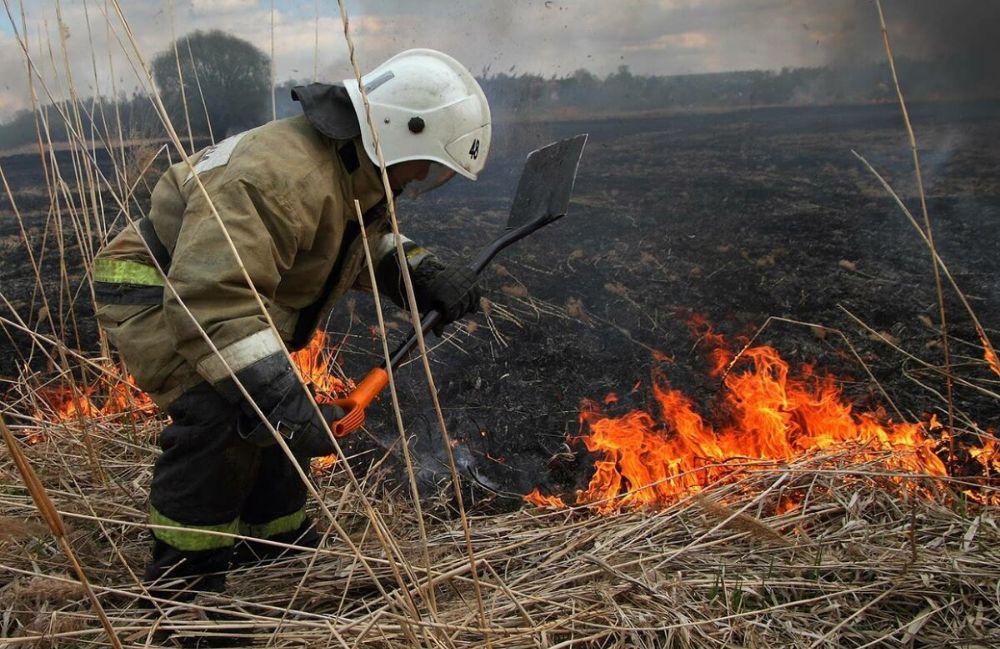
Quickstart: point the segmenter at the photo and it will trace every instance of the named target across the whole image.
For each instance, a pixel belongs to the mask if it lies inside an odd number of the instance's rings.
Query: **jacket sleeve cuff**
[[[373,253],[373,260],[375,260],[376,276],[380,293],[387,297],[400,308],[405,308],[406,301],[405,294],[396,252],[394,235],[388,232],[379,239]],[[420,246],[405,236],[401,236],[408,269],[412,275],[423,262],[437,258],[430,251]]]
[[[372,256],[377,269],[385,261],[391,260],[395,264],[396,256],[396,249],[394,236],[391,232],[383,235],[377,241]],[[408,265],[411,271],[417,267],[423,260],[431,254],[428,250],[420,246],[405,236],[400,234]]]
[[[267,357],[284,351],[284,345],[275,333],[270,328],[259,331],[220,349],[217,354],[213,353],[201,359],[197,364],[196,368],[200,375],[213,385],[230,378],[232,373],[238,373],[242,370]]]

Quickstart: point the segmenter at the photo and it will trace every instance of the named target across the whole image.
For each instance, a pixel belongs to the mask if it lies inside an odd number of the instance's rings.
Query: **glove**
[[[296,385],[276,407],[265,413],[268,421],[285,439],[295,457],[310,458],[329,455],[335,452],[335,448],[318,415],[300,387]],[[251,410],[249,414],[242,411],[237,420],[237,431],[244,439],[262,448],[276,444],[272,433]],[[328,424],[344,416],[343,410],[336,405],[318,404],[320,413]]]
[[[478,277],[474,271],[462,265],[447,266],[431,256],[424,260],[413,272],[414,291],[419,309],[423,314],[434,309],[443,315],[433,331],[440,336],[445,326],[477,310],[480,298],[480,292],[477,285]]]
[[[236,373],[241,383],[273,428],[284,437],[290,449],[296,457],[309,458],[333,454],[335,450],[329,435],[324,428],[321,417],[328,423],[344,416],[343,410],[335,405],[319,404],[319,415],[307,396],[288,361],[282,353],[277,353],[260,360]],[[236,425],[237,432],[243,439],[262,448],[276,444],[273,434],[245,399],[241,399]],[[237,388],[229,378],[227,386],[216,386],[225,396]]]

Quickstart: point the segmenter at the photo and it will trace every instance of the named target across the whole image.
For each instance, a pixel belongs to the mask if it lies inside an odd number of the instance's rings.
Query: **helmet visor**
[[[440,163],[431,161],[428,172],[423,180],[413,180],[406,185],[403,195],[408,198],[413,199],[417,198],[423,194],[435,190],[449,181],[457,175],[455,171]]]

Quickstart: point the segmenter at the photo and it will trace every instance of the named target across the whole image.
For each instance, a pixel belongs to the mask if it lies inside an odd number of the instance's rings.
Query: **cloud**
[[[623,50],[628,51],[663,50],[674,49],[706,49],[712,42],[711,38],[704,32],[685,32],[678,34],[665,34],[653,39],[639,43],[623,45]]]
[[[363,69],[369,69],[403,48],[432,47],[449,52],[477,73],[484,70],[566,74],[585,67],[602,76],[625,64],[639,74],[672,74],[819,65],[877,59],[882,57],[877,18],[870,0],[580,0],[520,0],[513,2],[490,0],[348,0],[351,24]],[[119,0],[146,59],[169,46],[171,32],[182,35],[196,29],[222,29],[248,40],[268,54],[271,49],[271,0],[174,0],[173,30],[167,3],[162,0]],[[278,80],[343,79],[351,74],[336,3],[322,0],[317,24],[314,0],[275,0],[274,29],[275,68]],[[998,22],[972,0],[884,0],[899,56],[943,56],[967,42],[990,44]],[[112,77],[119,92],[131,92],[141,85],[118,40],[125,37],[115,18],[110,40],[103,13],[104,1],[61,0],[63,20],[71,28],[67,44],[71,73],[82,94],[111,91]],[[50,40],[58,54],[60,43],[56,29],[55,0],[26,1],[31,46],[53,89],[67,87],[60,59],[54,71],[46,53],[38,53],[39,39]],[[0,34],[0,119],[27,105],[23,63],[8,26]],[[932,38],[937,25],[955,26],[945,38]]]
[[[218,13],[227,13],[236,10],[242,11],[252,8],[256,8],[258,4],[257,0],[191,0],[191,6],[194,11],[205,14]]]

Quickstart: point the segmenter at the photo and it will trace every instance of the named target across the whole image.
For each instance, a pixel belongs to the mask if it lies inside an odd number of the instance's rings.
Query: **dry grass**
[[[665,509],[597,517],[586,510],[547,512],[531,509],[506,514],[469,516],[491,641],[497,647],[556,646],[851,646],[908,644],[917,638],[922,646],[990,646],[1000,641],[1000,534],[994,509],[982,508],[958,495],[965,485],[922,478],[899,479],[876,464],[853,465],[849,456],[807,458],[787,466],[763,466],[738,483],[721,486]],[[213,631],[245,635],[245,643],[274,641],[272,646],[408,646],[406,622],[427,645],[480,646],[483,639],[461,525],[438,512],[427,514],[426,531],[436,606],[436,619],[403,620],[392,603],[402,595],[363,510],[341,487],[343,477],[322,478],[324,497],[367,560],[386,595],[382,594],[351,552],[333,540],[318,554],[231,576],[229,591],[206,605],[232,615],[232,622]],[[150,417],[134,428],[122,422],[89,422],[108,486],[89,470],[78,424],[48,425],[25,421],[15,429],[23,437],[43,426],[47,440],[24,449],[68,525],[68,535],[124,645],[136,646],[164,622],[157,611],[139,607],[144,592],[129,574],[141,571],[149,543],[144,498],[155,453],[153,441],[162,421]],[[0,569],[9,580],[0,591],[4,635],[23,646],[103,646],[99,623],[56,544],[35,525],[38,514],[6,455],[0,463],[0,520],[16,522],[0,542]],[[418,524],[410,503],[371,484],[368,494],[421,583],[428,578]],[[798,510],[775,515],[779,501],[794,493],[803,499]],[[204,622],[174,623],[178,636],[204,633]],[[421,610],[428,604],[419,587],[409,592]]]

